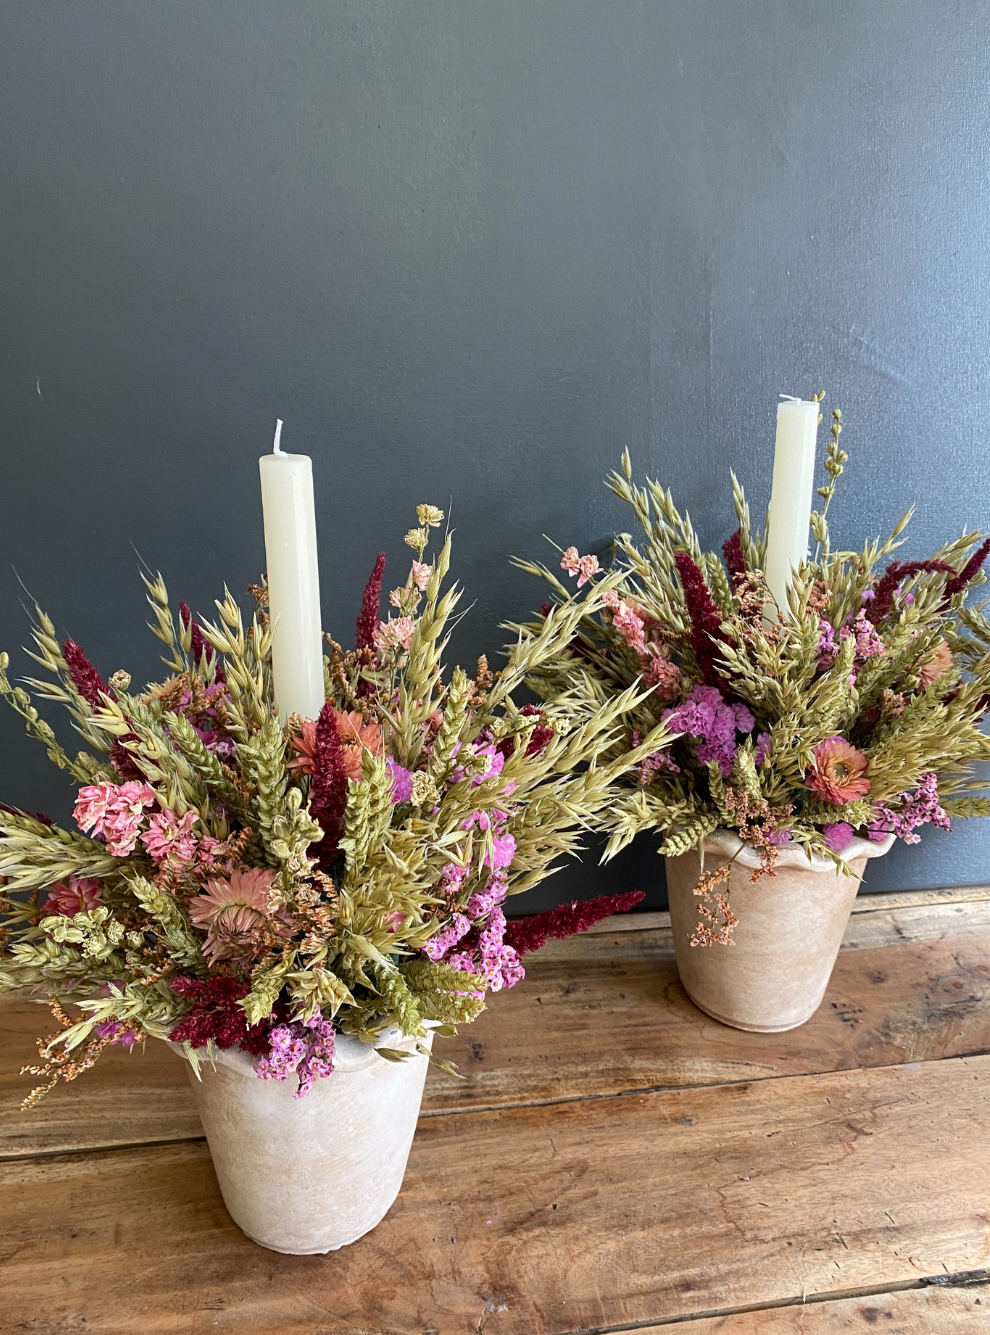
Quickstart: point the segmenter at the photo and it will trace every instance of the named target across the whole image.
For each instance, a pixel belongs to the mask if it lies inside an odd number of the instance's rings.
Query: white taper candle
[[[322,637],[312,464],[309,456],[283,453],[280,447],[282,420],[277,421],[273,452],[259,458],[263,509],[270,613],[274,629],[272,652],[273,685],[280,718],[283,722],[293,713],[315,720],[324,704]]]
[[[774,464],[765,561],[765,576],[776,607],[768,606],[768,620],[776,620],[776,610],[787,610],[787,589],[793,573],[808,557],[809,527],[812,508],[817,427],[820,410],[819,403],[786,397],[778,405]]]

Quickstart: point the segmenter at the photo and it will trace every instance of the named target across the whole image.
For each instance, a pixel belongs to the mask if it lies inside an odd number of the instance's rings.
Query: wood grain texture
[[[566,1100],[625,1091],[712,1084],[862,1068],[974,1054],[990,1050],[990,904],[930,906],[857,916],[846,935],[859,945],[841,954],[822,1008],[805,1026],[785,1034],[751,1034],[721,1026],[696,1009],[683,993],[669,949],[669,932],[648,931],[581,938],[559,943],[530,958],[525,982],[495,998],[489,1011],[442,1047],[464,1078],[429,1073],[423,1115]],[[17,1071],[34,1056],[34,1038],[48,1018],[44,1008],[20,997],[0,999],[0,1025],[5,1037],[0,1068],[0,1157],[183,1139],[202,1135],[181,1062],[163,1043],[149,1042],[143,1051],[112,1050],[73,1085],[54,1091],[38,1109],[21,1113],[19,1103],[31,1083]]]
[[[199,1334],[212,1331],[340,1332],[543,1335],[667,1320],[676,1316],[900,1283],[926,1275],[984,1268],[990,1261],[990,1159],[990,1056],[903,1067],[587,1100],[558,1106],[469,1113],[421,1121],[400,1199],[380,1226],[358,1243],[328,1257],[286,1257],[260,1250],[241,1235],[223,1210],[205,1144],[200,1142],[18,1161],[0,1165],[5,1331]]]
[[[867,1295],[694,1320],[676,1324],[677,1335],[850,1335],[881,1332],[885,1335],[976,1335],[990,1328],[990,1284],[955,1287],[930,1287],[876,1295]],[[656,1335],[660,1330],[670,1335],[671,1325],[640,1328],[639,1335]]]

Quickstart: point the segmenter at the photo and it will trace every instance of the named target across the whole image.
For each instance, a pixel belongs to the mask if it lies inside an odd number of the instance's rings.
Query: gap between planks
[[[848,1308],[853,1302],[906,1294],[917,1295],[937,1299],[949,1294],[953,1297],[962,1294],[987,1304],[990,1320],[990,1270],[960,1272],[953,1275],[938,1275],[870,1287],[793,1296],[765,1303],[748,1304],[688,1314],[679,1314],[657,1320],[608,1326],[586,1327],[566,1335],[620,1335],[624,1332],[638,1332],[642,1335],[675,1325],[691,1325],[701,1335],[718,1330],[728,1335],[752,1335],[751,1324],[737,1325],[731,1318],[779,1312],[784,1319],[795,1309],[802,1314],[810,1309],[837,1306],[836,1316],[841,1323],[829,1329],[846,1330],[853,1314]],[[960,1303],[953,1314],[961,1316],[968,1307]],[[869,1324],[876,1324],[880,1317],[867,1318]]]

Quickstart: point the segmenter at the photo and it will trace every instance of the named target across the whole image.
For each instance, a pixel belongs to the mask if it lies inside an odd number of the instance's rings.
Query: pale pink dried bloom
[[[152,858],[159,864],[168,860],[184,863],[192,862],[196,856],[197,842],[192,830],[198,815],[194,810],[187,811],[180,819],[170,808],[150,817],[148,830],[139,837]]]
[[[564,552],[560,564],[561,568],[571,575],[575,575],[579,573],[580,567],[580,558],[576,547],[570,546]]]
[[[102,883],[95,879],[70,875],[68,883],[60,882],[53,886],[43,907],[45,912],[50,916],[58,915],[72,917],[80,912],[99,907],[102,903]]]
[[[110,852],[115,856],[128,856],[135,847],[146,808],[154,805],[156,798],[153,789],[146,783],[131,781],[118,785],[103,783],[79,788],[73,816],[80,828],[104,839]]]
[[[580,575],[577,582],[577,587],[580,588],[596,574],[598,573],[600,568],[597,556],[590,554],[581,557],[578,564]]]
[[[413,560],[412,565],[412,572],[413,582],[416,588],[421,592],[425,592],[429,582],[432,572],[432,567],[430,564]]]
[[[387,651],[400,648],[408,651],[415,628],[415,624],[411,617],[405,616],[396,618],[391,618],[386,622],[382,622],[374,633],[373,637],[375,648],[381,651]]]
[[[948,645],[944,640],[940,640],[938,644],[922,663],[919,670],[920,686],[921,691],[926,690],[936,682],[946,673],[951,670],[954,660]]]
[[[207,882],[207,890],[189,903],[189,918],[195,926],[208,932],[203,952],[212,963],[227,958],[249,955],[260,931],[270,918],[269,891],[276,875],[272,870],[250,869],[245,871],[233,871],[229,881],[212,878]]]

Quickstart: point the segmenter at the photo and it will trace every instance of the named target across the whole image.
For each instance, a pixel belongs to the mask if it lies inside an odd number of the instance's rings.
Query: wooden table
[[[29,1078],[16,1075],[48,1015],[35,1003],[6,997],[0,1005],[4,1041],[0,1087],[0,1331],[202,1334],[215,1331],[327,1335],[532,1335],[656,1329],[675,1323],[694,1335],[758,1332],[982,1332],[990,1322],[990,888],[860,898],[824,1005],[806,1026],[782,1035],[745,1034],[718,1025],[691,1006],[678,983],[666,914],[649,914],[550,948],[528,961],[528,978],[442,1050],[460,1065],[463,1081],[432,1071],[403,1191],[384,1222],[354,1246],[326,1256],[285,1257],[250,1243],[226,1216],[180,1061],[160,1042],[132,1055],[117,1051],[30,1114],[17,1111]]]

